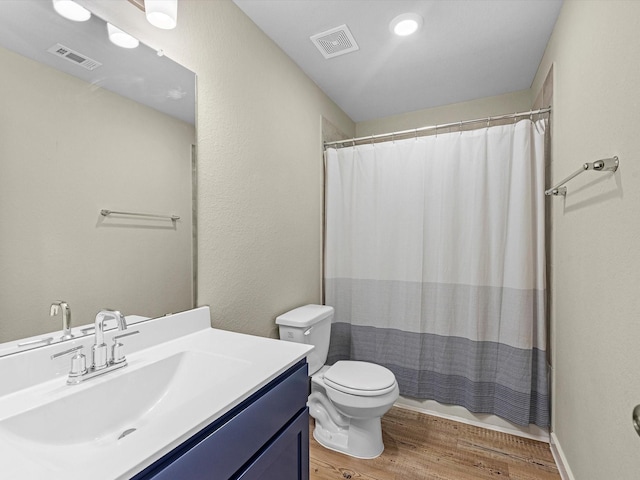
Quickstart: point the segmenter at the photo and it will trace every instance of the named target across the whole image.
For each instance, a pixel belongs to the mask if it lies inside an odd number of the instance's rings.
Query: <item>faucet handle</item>
[[[124,362],[126,359],[124,353],[124,346],[121,342],[117,341],[122,338],[140,333],[141,332],[137,331],[137,330],[114,336],[113,339],[114,343],[112,347],[112,363],[116,364]]]
[[[51,355],[51,359],[54,359],[63,356],[67,355],[80,350],[84,348],[84,344],[76,347],[60,352]]]
[[[122,338],[141,333],[137,330],[129,332],[123,334],[115,335],[113,338],[114,342]]]
[[[47,337],[45,338],[37,339],[19,343],[18,342],[17,347],[21,348],[22,347],[36,345],[42,343],[46,345],[50,345],[53,341],[53,337]]]
[[[75,353],[71,360],[71,368],[69,374],[70,379],[74,377],[79,377],[87,372],[86,365],[86,358],[84,354],[78,352],[85,347],[82,345],[51,355],[51,359],[53,359]]]

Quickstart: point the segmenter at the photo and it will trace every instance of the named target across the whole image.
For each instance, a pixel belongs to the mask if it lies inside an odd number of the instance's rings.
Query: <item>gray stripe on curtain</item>
[[[545,351],[537,349],[522,349],[495,342],[485,341],[475,341],[460,337],[408,332],[395,329],[351,325],[347,323],[337,322],[332,325],[331,342],[328,363],[349,359],[374,362],[389,368],[396,376],[402,395],[416,398],[436,400],[441,403],[460,405],[475,413],[489,413],[497,415],[519,425],[535,424],[541,427],[548,427],[550,405]]]

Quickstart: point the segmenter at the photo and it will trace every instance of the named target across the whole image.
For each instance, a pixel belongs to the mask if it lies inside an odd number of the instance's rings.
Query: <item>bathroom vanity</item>
[[[307,401],[308,378],[306,361],[302,361],[284,373],[234,409],[213,422],[181,445],[136,476],[132,480],[157,480],[247,479],[309,480],[309,423]]]
[[[0,478],[95,479],[217,480],[236,479],[261,479],[296,480],[309,478],[307,397],[308,385],[306,356],[313,347],[294,343],[224,331],[211,328],[208,306],[189,311],[142,322],[133,326],[139,333],[120,340],[126,348],[128,366],[75,385],[66,385],[70,357],[50,358],[62,350],[84,346],[83,352],[90,350],[94,338],[88,336],[11,355],[0,357],[3,381],[0,385]],[[110,345],[118,331],[104,333],[106,343]]]

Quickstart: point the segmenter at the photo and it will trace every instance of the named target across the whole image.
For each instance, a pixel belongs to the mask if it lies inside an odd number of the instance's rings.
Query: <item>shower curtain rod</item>
[[[389,140],[393,140],[396,137],[405,137],[411,135],[419,136],[418,134],[428,131],[444,128],[457,127],[461,127],[468,124],[495,121],[495,120],[514,119],[520,117],[530,116],[549,113],[551,111],[551,107],[541,109],[489,117],[429,126],[413,129],[388,133],[367,136],[323,143],[325,148],[336,145],[340,145],[339,149],[346,146],[353,146],[357,143],[371,142],[371,143]]]

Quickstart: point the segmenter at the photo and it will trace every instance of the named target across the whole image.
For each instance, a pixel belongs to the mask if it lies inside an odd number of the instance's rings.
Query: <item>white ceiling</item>
[[[356,122],[522,90],[530,87],[561,7],[563,0],[233,0],[263,31],[293,59],[310,78]],[[350,28],[360,50],[326,60],[308,37],[344,24]],[[424,25],[418,33],[410,37],[397,37],[389,31],[389,22],[396,16],[407,12],[416,12],[424,18]]]

